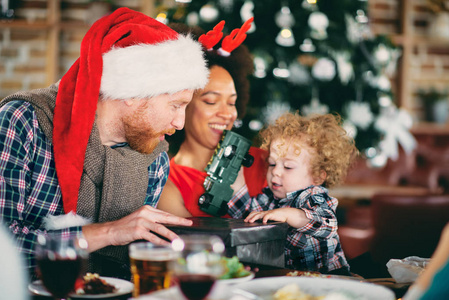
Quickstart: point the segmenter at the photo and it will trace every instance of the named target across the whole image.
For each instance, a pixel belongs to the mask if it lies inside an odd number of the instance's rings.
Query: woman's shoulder
[[[207,175],[205,171],[201,171],[194,169],[194,168],[179,164],[176,163],[174,158],[171,158],[170,162],[170,166],[169,179],[170,180],[176,183],[178,182],[182,182],[196,180],[204,181],[205,176]]]

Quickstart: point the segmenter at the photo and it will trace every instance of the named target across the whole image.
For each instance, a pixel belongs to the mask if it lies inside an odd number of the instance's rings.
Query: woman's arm
[[[192,216],[188,210],[186,209],[182,195],[179,190],[174,183],[170,180],[168,180],[163,190],[158,203],[157,208],[175,215],[178,216],[187,218]]]

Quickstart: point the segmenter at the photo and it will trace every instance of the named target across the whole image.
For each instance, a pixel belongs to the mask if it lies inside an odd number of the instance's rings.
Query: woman
[[[205,192],[203,182],[207,175],[205,169],[225,129],[231,130],[237,117],[243,118],[249,97],[249,83],[247,76],[252,73],[253,67],[252,59],[248,50],[245,46],[241,45],[232,51],[230,56],[221,56],[217,50],[204,50],[210,72],[209,81],[205,88],[196,91],[191,102],[186,109],[186,117],[184,131],[179,131],[169,139],[171,153],[177,150],[176,155],[171,159],[169,177],[158,204],[158,208],[179,216],[187,217],[212,216],[199,209],[198,199]],[[255,158],[252,166],[244,169],[244,174],[250,193],[256,195],[266,184],[265,174],[266,170],[266,152],[260,149],[251,147],[250,154]],[[190,33],[198,38],[202,33],[199,28],[189,28],[182,24],[172,24],[172,28],[181,33]]]

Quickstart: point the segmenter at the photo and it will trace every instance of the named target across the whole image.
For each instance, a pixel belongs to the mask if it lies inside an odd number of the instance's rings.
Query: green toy
[[[203,184],[206,192],[200,196],[198,201],[200,209],[207,213],[216,216],[221,216],[227,213],[227,202],[231,199],[233,192],[231,185],[236,179],[241,166],[249,167],[253,164],[254,158],[248,152],[252,143],[251,141],[236,133],[228,130],[224,130],[222,138],[208,164],[205,169],[208,175]]]

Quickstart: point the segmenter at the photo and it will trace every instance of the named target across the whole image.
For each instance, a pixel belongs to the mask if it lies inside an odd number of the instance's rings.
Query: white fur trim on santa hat
[[[43,223],[44,228],[48,230],[55,230],[67,228],[77,226],[83,226],[91,223],[91,220],[83,217],[72,212],[67,213],[69,214],[55,215],[48,215],[48,216],[44,218]]]
[[[120,48],[114,48],[103,55],[103,72],[100,91],[106,99],[148,98],[167,93],[172,94],[183,90],[203,88],[208,81],[209,70],[206,65],[201,45],[189,36],[179,35],[178,39],[155,44],[141,44]]]

